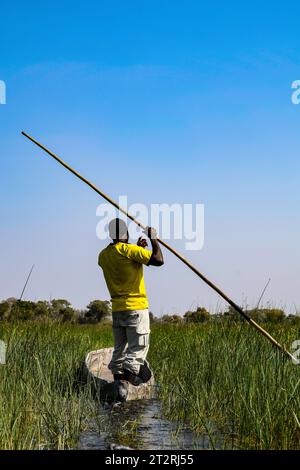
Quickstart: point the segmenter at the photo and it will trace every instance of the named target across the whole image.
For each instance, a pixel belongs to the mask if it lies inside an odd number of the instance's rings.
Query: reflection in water
[[[110,445],[121,446],[125,446],[134,449],[158,450],[163,449],[179,449],[184,450],[201,449],[205,449],[209,448],[209,438],[205,435],[199,435],[192,432],[188,427],[169,421],[162,416],[161,403],[157,400],[137,400],[124,403],[107,408],[102,408],[100,412],[102,418],[104,418],[104,427],[107,431],[99,433],[93,431],[81,433],[78,449],[108,449]]]

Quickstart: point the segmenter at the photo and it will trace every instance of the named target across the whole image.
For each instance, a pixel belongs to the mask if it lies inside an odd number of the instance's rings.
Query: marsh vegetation
[[[153,323],[149,358],[160,388],[160,398],[164,415],[179,425],[186,423],[193,432],[207,435],[210,448],[245,449],[300,449],[300,374],[299,367],[289,362],[262,337],[245,323],[228,320],[202,323]],[[0,365],[0,449],[54,449],[75,448],[81,432],[89,429],[90,423],[97,421],[97,428],[100,432],[102,424],[99,415],[99,404],[92,396],[90,388],[78,381],[78,372],[87,351],[113,345],[111,327],[100,323],[94,325],[29,321],[16,323],[1,321],[0,326],[0,339],[7,343],[6,365]],[[287,347],[300,336],[299,325],[285,322],[268,325],[269,331]]]

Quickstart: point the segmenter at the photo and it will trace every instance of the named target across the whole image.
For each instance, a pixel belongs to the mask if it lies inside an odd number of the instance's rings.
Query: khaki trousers
[[[150,325],[148,309],[142,310],[120,311],[112,313],[113,325],[114,349],[111,362],[108,367],[112,372],[114,374],[121,373],[124,368],[135,374],[138,374],[140,367],[145,361],[149,348]]]

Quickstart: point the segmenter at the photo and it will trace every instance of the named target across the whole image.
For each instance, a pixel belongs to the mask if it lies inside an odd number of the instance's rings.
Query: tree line
[[[205,323],[211,321],[224,321],[241,322],[246,321],[233,307],[229,306],[229,308],[223,312],[212,314],[203,307],[199,307],[195,310],[186,312],[183,316],[179,315],[165,315],[158,319],[153,318],[153,321],[157,321],[171,323]],[[287,315],[282,309],[274,308],[255,308],[251,309],[245,309],[244,312],[252,319],[260,323],[269,323],[267,322],[276,323],[283,322],[296,323],[300,325],[300,313],[291,314]]]
[[[10,298],[0,302],[0,321],[25,321],[32,320],[64,322],[79,323],[96,323],[110,319],[111,313],[111,307],[109,301],[94,300],[89,303],[85,309],[80,310],[74,309],[69,301],[65,299],[53,299],[49,301],[40,300],[35,302],[24,300],[18,300],[14,298]]]
[[[111,321],[111,305],[109,301],[95,300],[91,301],[84,309],[74,309],[69,301],[65,299],[53,299],[49,301],[40,300],[35,302],[26,300],[18,300],[14,298],[10,298],[0,302],[0,321],[26,321],[30,320],[80,323],[78,324],[91,323],[107,322]],[[188,323],[204,323],[212,321],[231,321],[235,322],[246,321],[231,307],[220,313],[211,314],[208,310],[203,307],[198,307],[194,310],[187,311],[183,316],[176,314],[163,315],[162,317],[157,317],[150,311],[150,319],[151,323],[171,323],[175,324]],[[265,323],[292,322],[300,325],[300,313],[286,315],[282,309],[274,308],[255,308],[245,310],[249,317],[260,323]]]

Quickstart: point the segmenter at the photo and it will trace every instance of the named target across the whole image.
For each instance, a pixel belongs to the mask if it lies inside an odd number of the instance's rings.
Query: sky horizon
[[[83,308],[93,299],[109,300],[109,296],[97,260],[99,251],[108,243],[96,237],[99,197],[20,134],[26,131],[59,156],[114,199],[126,194],[129,204],[204,204],[204,244],[201,250],[187,251],[184,240],[171,239],[167,241],[235,301],[242,305],[255,306],[266,283],[271,279],[262,302],[293,313],[300,311],[299,180],[298,132],[300,124],[300,107],[292,102],[292,83],[300,78],[299,57],[298,6],[287,1],[283,4],[248,2],[180,2],[153,1],[150,5],[134,1],[97,2],[91,0],[75,6],[67,0],[55,8],[52,2],[6,3],[2,8],[0,79],[6,84],[6,104],[0,104],[1,238],[1,272],[0,299],[19,296],[31,265],[36,264],[25,294],[26,299],[66,298],[77,308]],[[175,257],[164,250],[165,264],[160,268],[145,268],[146,285],[151,311],[157,316],[169,313],[183,313],[199,305],[214,310],[224,305],[220,298]]]

